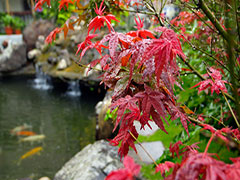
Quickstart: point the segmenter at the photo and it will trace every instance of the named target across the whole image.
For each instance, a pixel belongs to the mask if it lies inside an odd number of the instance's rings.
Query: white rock
[[[148,121],[148,122],[152,129],[150,129],[148,125],[145,125],[143,130],[142,128],[141,130],[141,126],[140,122],[136,121],[134,121],[134,125],[139,135],[148,136],[154,134],[158,129],[159,131],[159,128],[154,121]]]
[[[67,60],[63,59],[61,59],[58,64],[57,66],[57,70],[62,70],[67,68],[68,67],[68,63]]]
[[[151,156],[154,160],[155,161],[161,157],[165,149],[161,141],[154,141],[152,142],[144,142],[140,144],[144,147],[144,148]],[[129,155],[133,157],[136,161],[137,163],[141,163],[152,164],[153,162],[152,160],[139,144],[137,144],[135,145],[138,153],[138,155],[132,150],[129,151]]]
[[[48,177],[42,177],[38,180],[52,180]]]
[[[33,59],[41,54],[41,51],[38,49],[34,49],[28,52],[28,57],[29,59]]]

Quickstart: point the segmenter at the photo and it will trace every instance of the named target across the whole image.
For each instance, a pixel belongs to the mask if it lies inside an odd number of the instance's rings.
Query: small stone
[[[34,49],[28,52],[28,57],[29,59],[33,59],[40,55],[41,53],[42,52],[38,49]]]
[[[65,59],[61,59],[58,64],[57,66],[57,70],[62,70],[67,68],[68,66],[68,64],[66,60]]]

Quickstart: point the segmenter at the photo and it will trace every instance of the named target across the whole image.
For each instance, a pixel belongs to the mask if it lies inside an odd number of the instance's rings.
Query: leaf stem
[[[222,95],[223,93],[224,98],[227,103],[232,115],[233,115],[233,117],[239,129],[240,127],[239,122],[238,121],[231,107],[231,106],[228,101],[223,91],[221,89]]]
[[[137,142],[141,147],[144,151],[146,153],[156,166],[158,166],[158,165],[154,159],[153,158],[148,152],[142,145],[140,141],[132,134],[130,130],[128,131],[130,135],[134,138],[135,142],[136,140]]]
[[[204,153],[204,157],[205,156],[207,152],[212,141],[214,137],[214,133],[213,132],[209,140],[207,145],[206,146]]]

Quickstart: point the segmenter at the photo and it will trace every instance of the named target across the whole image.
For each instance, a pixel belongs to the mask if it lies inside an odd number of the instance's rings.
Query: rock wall
[[[27,60],[26,55],[26,44],[24,43],[11,43],[11,41],[9,41],[6,48],[2,50],[2,53],[0,53],[0,72],[5,73],[11,72],[17,70],[26,64]]]

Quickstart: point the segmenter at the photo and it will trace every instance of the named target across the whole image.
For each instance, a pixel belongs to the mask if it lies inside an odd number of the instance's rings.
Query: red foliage
[[[102,7],[104,0],[103,0],[99,8],[98,8],[96,3],[96,7],[95,11],[97,15],[98,15],[100,16],[96,16],[94,19],[93,18],[90,22],[88,26],[88,35],[89,33],[92,29],[94,29],[93,33],[96,33],[94,32],[98,29],[100,30],[103,26],[104,28],[104,23],[105,21],[109,30],[110,33],[112,29],[114,32],[114,30],[111,24],[111,20],[113,20],[118,22],[120,21],[116,19],[114,15],[109,14],[105,16],[101,16],[103,15],[103,10],[104,12],[105,7]]]
[[[91,39],[95,38],[95,37],[99,35],[96,34],[88,34],[88,35],[85,40],[85,41],[79,44],[78,45],[78,49],[76,53],[77,55],[81,50],[80,57],[80,61],[81,59],[84,55],[87,50],[90,49],[94,48],[95,46],[95,44],[91,42]]]
[[[169,169],[174,167],[174,163],[173,163],[169,161],[165,161],[164,163],[158,164],[158,166],[156,168],[156,173],[160,171],[162,175],[163,176],[164,176],[166,171],[169,171]]]
[[[36,4],[35,6],[35,10],[40,9],[41,9],[43,4],[46,3],[47,3],[48,6],[50,6],[50,1],[52,0],[35,0]]]
[[[45,40],[46,43],[52,43],[52,41],[56,39],[56,34],[60,33],[62,30],[62,28],[55,28],[47,37]]]
[[[65,7],[68,9],[69,4],[73,4],[75,3],[71,0],[60,0],[59,3],[59,10],[64,9],[65,9]]]
[[[216,179],[223,180],[227,180],[227,177],[225,173],[226,168],[226,164],[224,162],[216,160],[209,155],[208,154],[192,152],[184,159],[180,165],[178,164],[174,166],[173,173],[165,179],[168,180],[177,180],[175,179],[188,180],[199,179],[201,176],[201,179],[211,180]]]
[[[126,156],[123,161],[124,167],[124,168],[114,171],[113,171],[104,179],[107,180],[135,180],[135,178],[140,172],[141,166],[137,164],[135,164],[133,158],[129,156]]]
[[[125,156],[124,161],[124,168],[110,173],[107,179],[127,179],[132,180],[137,176],[140,170],[140,166],[134,163],[133,159],[127,156],[130,147],[136,151],[134,143],[138,135],[133,121],[139,121],[142,129],[146,124],[151,128],[148,121],[154,121],[163,132],[167,133],[164,125],[163,120],[168,124],[166,118],[169,114],[171,121],[179,118],[184,128],[188,134],[188,117],[184,106],[180,107],[176,104],[176,97],[174,96],[173,89],[174,84],[181,86],[177,82],[179,74],[179,68],[176,62],[176,56],[185,59],[178,36],[173,30],[163,27],[155,28],[154,32],[162,34],[157,38],[153,32],[143,29],[143,20],[135,18],[137,31],[132,31],[125,34],[121,33],[115,32],[111,24],[111,20],[118,21],[112,14],[104,15],[103,0],[98,8],[97,3],[95,11],[98,16],[91,20],[88,26],[88,34],[84,42],[80,43],[77,51],[82,59],[87,50],[94,48],[99,52],[101,58],[95,60],[90,63],[90,68],[99,63],[104,71],[102,76],[102,83],[113,91],[111,110],[117,108],[117,115],[114,130],[119,126],[119,131],[117,135],[110,143],[115,146],[120,144],[119,153],[121,157]],[[180,164],[176,163],[166,162],[157,166],[156,171],[160,171],[164,175],[171,168],[173,168],[173,173],[165,179],[183,180],[202,179],[237,179],[239,176],[240,158],[232,159],[233,164],[229,165],[215,159],[211,155],[207,153],[208,148],[215,135],[228,143],[228,139],[222,134],[225,133],[239,139],[240,135],[239,131],[236,129],[225,128],[218,130],[207,124],[203,124],[204,129],[211,131],[212,135],[208,143],[204,153],[198,153],[196,143],[190,146],[185,146],[181,149],[182,142],[180,141],[173,145],[171,144],[169,149],[173,156],[176,152],[177,156],[184,155]],[[211,94],[215,91],[218,95],[221,91],[227,92],[225,85],[226,81],[222,80],[222,76],[219,70],[210,67],[209,73],[204,76],[209,78],[195,85],[194,87],[199,86],[199,92],[211,86]],[[183,33],[187,32],[184,25],[193,22],[195,18],[203,18],[202,14],[198,12],[197,16],[187,12],[180,14],[180,21],[173,20],[172,23],[176,26],[180,26]],[[95,31],[102,28],[106,22],[109,32],[101,41],[93,43],[92,40],[96,36]],[[202,33],[206,35],[213,31],[210,27],[203,31],[199,30],[193,35],[189,35],[188,38],[199,38]],[[62,29],[57,27],[46,39],[46,42],[50,43]],[[61,0],[59,9],[63,8],[74,1],[66,0]],[[50,0],[39,0],[35,8],[40,8],[45,1],[50,5]],[[108,48],[108,53],[102,56],[102,48]],[[139,2],[134,0],[135,4],[139,5]],[[92,29],[94,34],[89,34]],[[211,44],[213,39],[208,39]],[[200,115],[197,119],[203,119]],[[122,2],[118,1],[115,3],[119,4]],[[231,168],[231,172],[226,170]],[[129,0],[125,0],[128,4]],[[211,24],[209,21],[205,23]],[[199,25],[202,25],[200,21]]]
[[[212,95],[214,91],[218,94],[222,91],[227,93],[227,90],[224,83],[228,83],[227,81],[223,80],[222,81],[222,76],[219,71],[211,67],[210,70],[209,74],[205,74],[205,76],[207,76],[213,79],[208,79],[200,82],[193,86],[192,88],[196,87],[197,86],[201,86],[198,88],[199,92],[199,93],[204,90],[208,88],[209,87],[211,87],[211,93]]]
[[[180,150],[179,146],[183,144],[181,143],[183,142],[179,141],[174,144],[170,143],[169,151],[172,153],[172,157],[174,158],[174,153],[176,152],[178,159],[179,157],[179,150]]]
[[[135,28],[139,29],[136,31],[131,31],[125,34],[132,36],[133,37],[137,37],[145,39],[148,37],[154,39],[155,39],[155,38],[152,32],[148,30],[142,29],[143,28],[144,18],[142,21],[139,16],[138,14],[139,23],[136,18],[135,16],[135,21],[137,25]]]

